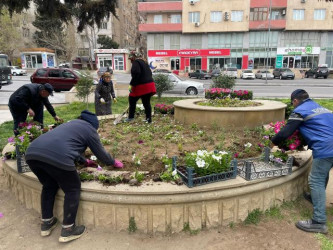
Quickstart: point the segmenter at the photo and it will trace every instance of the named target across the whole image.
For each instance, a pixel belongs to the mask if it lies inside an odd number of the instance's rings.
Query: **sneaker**
[[[127,118],[123,121],[128,123],[134,121],[134,118]]]
[[[308,192],[304,192],[303,195],[304,199],[305,199],[312,204],[312,198],[310,193]]]
[[[75,225],[75,223],[72,227],[66,228],[62,228],[61,232],[61,236],[59,238],[59,242],[67,242],[80,238],[83,234],[85,232],[86,228],[84,225],[78,226]]]
[[[49,236],[54,228],[56,228],[56,227],[58,223],[58,222],[57,218],[53,217],[53,219],[49,221],[43,222],[42,221],[41,228],[41,236]]]
[[[152,123],[152,118],[148,118],[144,121],[146,121],[146,123]]]
[[[303,221],[299,221],[296,223],[296,227],[304,231],[308,232],[321,233],[326,234],[328,232],[328,228],[327,228],[326,224],[314,224],[312,220],[310,219],[308,220]]]

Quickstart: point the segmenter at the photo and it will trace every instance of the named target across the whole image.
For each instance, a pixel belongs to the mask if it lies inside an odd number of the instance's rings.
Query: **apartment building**
[[[205,69],[209,70],[217,67],[258,68],[273,68],[278,67],[301,68],[308,68],[325,63],[333,68],[332,53],[333,40],[332,21],[333,4],[325,1],[308,0],[185,0],[183,1],[147,1],[138,3],[138,13],[144,13],[147,17],[145,23],[139,25],[139,31],[147,36],[147,55],[152,68],[164,68],[186,72],[198,69]]]

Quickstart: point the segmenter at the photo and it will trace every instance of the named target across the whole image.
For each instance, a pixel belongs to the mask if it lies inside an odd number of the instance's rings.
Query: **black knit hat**
[[[295,98],[296,99],[305,94],[308,94],[305,90],[301,89],[297,89],[293,91],[291,95],[291,100],[292,102]]]
[[[99,122],[96,115],[87,110],[85,110],[81,112],[81,116],[80,117],[81,119],[86,121],[90,123],[96,130],[99,128]]]

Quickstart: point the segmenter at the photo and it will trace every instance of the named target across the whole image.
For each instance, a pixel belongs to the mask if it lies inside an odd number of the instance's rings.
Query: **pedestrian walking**
[[[97,116],[103,115],[107,115],[112,114],[112,106],[111,108],[112,102],[112,98],[114,103],[117,103],[117,100],[115,94],[113,83],[111,79],[111,75],[109,72],[105,72],[101,77],[99,82],[97,86],[96,85],[95,96],[95,112]]]

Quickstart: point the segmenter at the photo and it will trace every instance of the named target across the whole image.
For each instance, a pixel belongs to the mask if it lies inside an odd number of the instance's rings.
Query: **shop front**
[[[277,48],[276,67],[277,68],[310,68],[318,66],[320,51],[320,47],[317,47],[307,46],[305,47],[285,47]]]
[[[102,67],[108,67],[108,66],[114,70],[112,71],[119,72],[129,72],[130,70],[130,65],[128,68],[129,62],[128,57],[129,51],[126,49],[95,49],[94,51],[96,63],[98,69]]]
[[[165,69],[173,71],[189,72],[194,71],[198,69],[207,70],[213,69],[215,67],[223,68],[224,64],[231,61],[230,56],[230,49],[185,49],[183,50],[148,50],[148,61],[150,66],[152,70],[159,69]]]
[[[50,49],[44,48],[27,48],[29,49],[25,49],[21,50],[21,65],[22,69],[35,69],[45,67],[43,68],[50,67],[56,67],[57,65],[55,53],[55,51]]]

